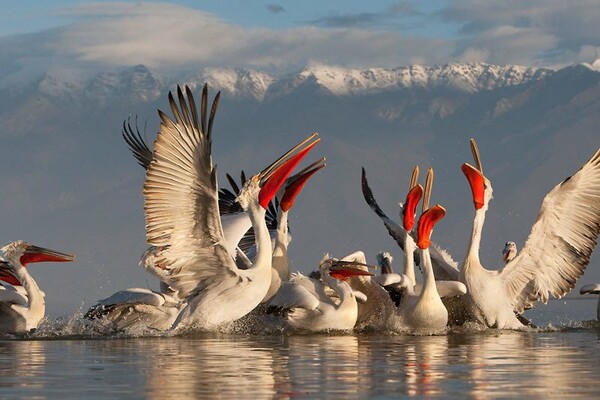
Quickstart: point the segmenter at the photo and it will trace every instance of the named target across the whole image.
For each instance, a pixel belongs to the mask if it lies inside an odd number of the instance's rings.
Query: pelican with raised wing
[[[218,190],[215,167],[212,161],[210,127],[213,121],[200,121],[191,90],[186,87],[185,93],[178,87],[178,104],[170,92],[169,101],[174,119],[159,111],[161,122],[144,185],[146,236],[148,243],[154,246],[164,246],[160,261],[167,271],[168,283],[186,303],[172,327],[178,330],[194,329],[213,330],[240,318],[255,308],[264,297],[270,285],[272,256],[270,236],[265,221],[265,209],[289,174],[318,141],[315,133],[296,146],[264,170],[249,179],[239,193],[237,200],[249,216],[254,230],[257,252],[254,262],[247,270],[238,268],[231,253],[226,247],[218,204]]]
[[[23,241],[15,241],[5,245],[1,250],[7,260],[0,263],[0,280],[9,283],[12,287],[0,285],[0,333],[9,333],[13,334],[24,333],[37,328],[45,314],[45,303],[44,294],[39,288],[36,282],[27,271],[26,266],[31,263],[42,262],[68,262],[73,261],[75,256],[32,245]]]
[[[489,327],[504,329],[518,329],[524,326],[519,317],[524,310],[533,307],[536,301],[547,302],[550,295],[559,298],[568,293],[586,268],[600,232],[600,149],[576,173],[553,188],[544,198],[537,219],[532,228],[526,243],[518,255],[499,270],[486,270],[479,260],[479,250],[485,215],[492,197],[491,182],[485,177],[476,143],[471,138],[471,146],[477,167],[466,163],[461,167],[472,189],[475,214],[470,241],[460,274],[461,281],[466,285],[468,291],[463,299],[472,318]]]

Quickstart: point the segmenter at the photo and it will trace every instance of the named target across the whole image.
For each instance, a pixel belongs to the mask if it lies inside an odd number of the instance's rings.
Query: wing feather
[[[186,88],[187,101],[181,89],[178,87],[178,104],[170,92],[169,101],[174,120],[159,110],[161,120],[160,129],[155,142],[152,160],[148,168],[144,188],[147,241],[153,246],[168,246],[161,253],[162,260],[168,272],[168,284],[179,292],[180,296],[186,297],[198,286],[213,278],[228,276],[232,279],[237,279],[237,268],[230,253],[226,250],[219,210],[216,171],[211,159],[211,146],[207,136],[198,124],[199,120],[191,92]]]
[[[323,288],[319,286],[325,286],[319,281],[307,277],[299,273],[293,275],[290,281],[284,281],[276,294],[269,302],[269,306],[281,307],[285,309],[302,308],[309,310],[315,310],[320,304],[322,296],[327,297]]]
[[[576,173],[559,184],[545,196],[535,223],[521,253],[501,270],[500,275],[506,285],[506,290],[518,313],[533,306],[538,299],[546,303],[551,295],[557,298],[564,296],[574,287],[577,280],[583,273],[595,248],[600,232],[600,148],[589,161]]]
[[[145,169],[147,169],[152,159],[152,152],[149,147],[144,138],[142,137],[137,124],[137,116],[135,122],[135,133],[133,130],[131,123],[131,115],[127,120],[123,122],[122,135],[134,156],[140,165]]]

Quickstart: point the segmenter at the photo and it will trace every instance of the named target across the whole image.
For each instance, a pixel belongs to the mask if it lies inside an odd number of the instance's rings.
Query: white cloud
[[[452,61],[481,61],[500,64],[514,64],[540,66],[559,66],[580,62],[593,62],[600,46],[600,8],[594,7],[595,1],[584,0],[570,7],[557,0],[535,0],[524,3],[514,0],[494,0],[482,3],[474,0],[456,0],[448,2],[444,9],[431,12],[430,17],[421,16],[433,28],[436,23],[459,27],[457,33],[444,38],[433,33],[426,36],[407,35],[403,28],[392,29],[363,23],[343,28],[304,26],[285,29],[248,28],[236,25],[205,12],[171,3],[134,3],[116,2],[83,4],[59,10],[57,14],[78,21],[69,25],[34,35],[24,35],[0,40],[0,59],[20,60],[21,66],[42,63],[65,65],[65,61],[88,65],[125,66],[144,64],[154,69],[170,70],[211,67],[247,67],[275,72],[289,72],[304,67],[311,62],[357,68],[375,66],[390,67],[415,63],[440,64]]]
[[[492,0],[484,2],[473,0],[455,0],[448,3],[446,7],[441,13],[445,21],[460,24],[462,37],[457,43],[456,54],[464,54],[471,48],[485,49],[489,56],[489,62],[557,66],[581,62],[592,61],[589,49],[600,46],[600,9],[596,0],[583,0],[575,2],[567,2],[560,0],[533,0],[525,2],[517,0]]]
[[[396,32],[365,29],[329,29],[306,26],[281,30],[261,28],[246,28],[234,25],[202,11],[168,3],[96,3],[77,6],[62,10],[59,14],[80,18],[77,22],[59,29],[48,31],[36,37],[36,47],[44,49],[47,57],[62,57],[76,60],[80,62],[114,66],[144,64],[155,69],[173,69],[178,67],[223,66],[282,69],[294,69],[301,68],[311,61],[352,67],[405,65],[417,60],[425,60],[430,63],[445,63],[450,56],[451,47],[447,40],[439,39],[404,37]],[[19,46],[21,55],[6,41],[0,47],[0,51],[6,55],[7,51],[24,58],[23,43]]]

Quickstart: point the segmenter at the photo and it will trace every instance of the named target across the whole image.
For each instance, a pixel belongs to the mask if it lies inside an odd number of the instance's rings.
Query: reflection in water
[[[19,398],[152,398],[251,398],[260,399],[370,397],[464,398],[517,397],[544,397],[549,393],[555,396],[598,397],[600,390],[594,383],[600,380],[600,323],[595,322],[589,326],[552,332],[520,332],[489,330],[479,332],[461,331],[442,336],[359,335],[353,336],[316,335],[278,336],[206,335],[191,337],[176,337],[93,340],[0,341],[0,397]]]
[[[147,398],[162,399],[167,395],[180,399],[194,399],[208,397],[238,398],[252,396],[258,399],[273,397],[275,383],[274,379],[272,348],[264,348],[251,341],[243,340],[223,340],[216,337],[201,340],[191,339],[157,340],[155,346],[147,381]]]
[[[8,341],[6,342],[0,342],[0,376],[5,376],[6,379],[0,379],[0,398],[6,388],[20,388],[24,389],[39,388],[43,388],[43,376],[45,372],[45,349],[42,343],[34,341],[30,342],[26,341]]]

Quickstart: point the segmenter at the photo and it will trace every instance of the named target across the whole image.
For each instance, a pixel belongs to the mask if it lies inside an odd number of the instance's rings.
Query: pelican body
[[[282,283],[281,288],[268,304],[271,308],[279,310],[286,322],[292,329],[305,331],[318,332],[333,330],[352,330],[356,324],[358,313],[357,294],[345,280],[350,276],[371,275],[368,271],[351,267],[357,263],[338,260],[326,257],[321,261],[319,269],[322,281],[304,276],[300,273],[293,274],[290,281]],[[336,297],[334,300],[327,291],[331,290]]]
[[[32,245],[23,241],[15,241],[6,245],[1,249],[6,259],[0,267],[0,280],[8,281],[14,288],[3,287],[0,291],[0,334],[5,333],[16,334],[25,333],[37,328],[45,315],[45,303],[44,294],[40,289],[35,281],[27,271],[26,267],[29,263],[44,262],[66,262],[73,261],[75,256]],[[17,289],[20,285],[23,289]]]
[[[211,135],[214,112],[208,122],[199,117],[191,91],[187,86],[185,90],[177,89],[178,104],[170,92],[169,99],[173,118],[160,111],[161,123],[144,184],[144,206],[146,222],[146,237],[149,244],[164,247],[160,261],[167,272],[167,283],[185,303],[171,328],[180,331],[193,330],[215,330],[246,315],[260,303],[270,287],[272,255],[270,234],[265,221],[266,208],[289,174],[319,140],[314,134],[293,148],[261,172],[248,179],[236,199],[251,221],[257,249],[255,261],[244,270],[236,266],[235,255],[227,247],[220,215],[216,169],[212,162]],[[204,111],[207,106],[207,96],[204,90],[201,106]],[[200,115],[207,116],[203,110]]]
[[[465,306],[472,319],[489,327],[503,329],[521,329],[524,325],[520,314],[526,309],[533,307],[538,300],[546,303],[550,295],[560,298],[571,290],[587,265],[600,232],[600,148],[581,169],[558,185],[545,196],[536,221],[522,251],[500,270],[488,270],[480,263],[479,250],[485,216],[493,192],[490,181],[484,175],[476,143],[471,139],[471,146],[477,167],[464,163],[462,169],[471,187],[475,212],[471,236],[459,277],[467,288],[467,293],[463,298]]]

